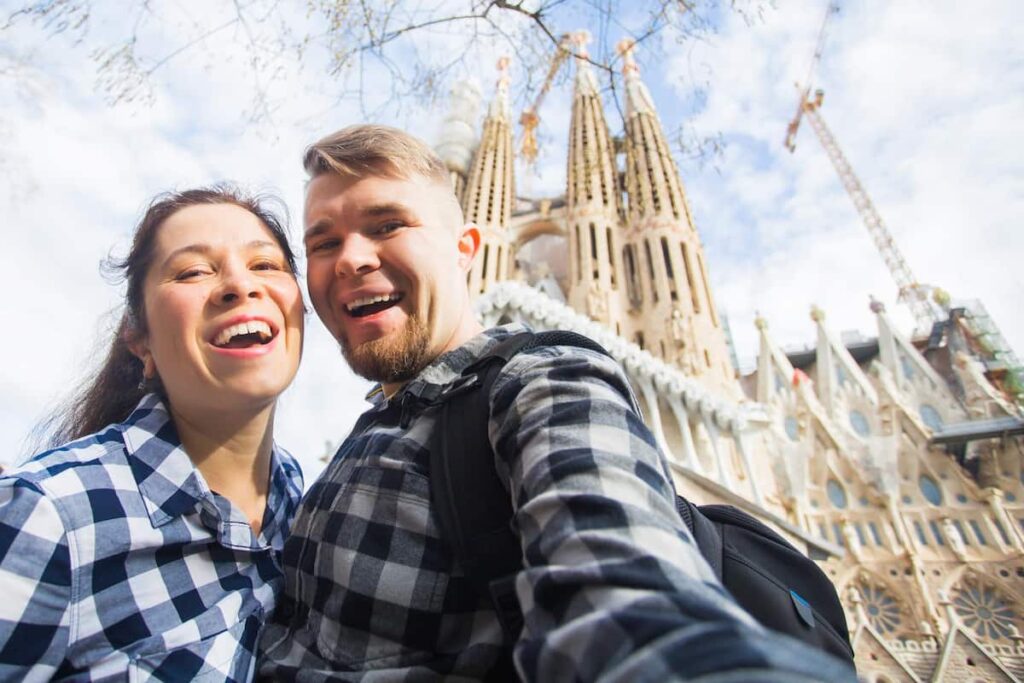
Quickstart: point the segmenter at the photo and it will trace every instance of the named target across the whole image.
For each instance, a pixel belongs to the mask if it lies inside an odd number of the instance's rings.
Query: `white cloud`
[[[1024,350],[1024,327],[1015,305],[1022,288],[1018,265],[1024,255],[1024,234],[1018,228],[1024,202],[1020,142],[1024,137],[1024,74],[1018,6],[1011,2],[986,2],[983,6],[911,2],[849,4],[833,19],[815,84],[827,90],[822,114],[889,227],[903,255],[920,280],[947,288],[955,298],[982,298],[1013,346]],[[709,65],[715,75],[705,108],[694,119],[698,131],[723,131],[730,147],[715,169],[683,169],[707,252],[718,304],[729,313],[740,354],[749,358],[757,351],[752,311],[759,310],[768,318],[772,334],[783,344],[811,343],[814,330],[806,313],[813,302],[825,309],[832,328],[875,331],[867,306],[869,293],[885,301],[895,319],[909,329],[910,317],[894,300],[895,286],[807,121],[803,121],[795,155],[788,155],[780,145],[797,100],[792,83],[805,77],[824,8],[797,2],[766,13],[764,24],[750,27],[733,15],[716,38],[675,59],[669,72],[684,73],[695,63]],[[693,83],[675,78],[676,96],[685,97]],[[739,240],[755,245],[752,250],[736,246]]]

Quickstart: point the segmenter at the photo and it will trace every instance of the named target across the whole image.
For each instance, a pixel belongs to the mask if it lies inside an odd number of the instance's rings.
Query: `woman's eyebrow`
[[[195,243],[180,247],[171,252],[163,261],[163,266],[167,265],[175,258],[181,255],[192,253],[202,255],[208,255],[214,251],[211,245],[203,243]],[[273,248],[278,248],[277,244],[268,240],[253,240],[242,246],[246,249]]]

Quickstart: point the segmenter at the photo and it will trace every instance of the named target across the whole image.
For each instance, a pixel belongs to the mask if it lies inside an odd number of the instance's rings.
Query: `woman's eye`
[[[179,281],[184,281],[196,278],[208,273],[208,270],[200,267],[193,268],[190,268],[180,272],[175,279]]]
[[[283,266],[277,262],[269,260],[255,262],[252,267],[253,270],[264,271],[276,271],[283,270]]]

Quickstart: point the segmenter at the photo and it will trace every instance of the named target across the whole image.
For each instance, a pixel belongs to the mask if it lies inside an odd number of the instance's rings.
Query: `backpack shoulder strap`
[[[503,591],[496,596],[491,583],[516,571],[522,564],[522,553],[518,538],[510,527],[513,512],[509,492],[495,470],[488,432],[490,409],[488,397],[496,377],[508,360],[534,340],[534,333],[526,332],[508,337],[470,366],[438,397],[441,404],[430,453],[430,495],[442,537],[449,545],[475,591],[491,600],[507,633],[516,634],[522,628],[518,603],[505,604],[515,599],[514,590]],[[505,622],[519,618],[519,624]]]
[[[699,507],[694,505],[681,496],[677,495],[676,500],[677,511],[691,533],[699,551],[708,563],[718,579],[723,580],[724,549],[722,536],[719,525],[704,515]]]
[[[603,347],[586,337],[572,332],[561,331],[527,332],[509,336],[471,365],[437,398],[441,405],[430,454],[430,487],[432,503],[443,538],[447,541],[477,594],[488,597],[498,614],[507,635],[513,638],[522,628],[522,618],[512,582],[523,561],[519,538],[511,526],[513,514],[510,493],[496,472],[488,430],[490,412],[489,395],[497,376],[508,361],[521,351],[542,346],[560,345],[581,347],[607,354]]]

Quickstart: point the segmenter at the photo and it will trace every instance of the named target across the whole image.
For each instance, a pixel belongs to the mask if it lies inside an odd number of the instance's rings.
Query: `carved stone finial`
[[[825,314],[823,310],[816,305],[812,305],[810,311],[810,316],[813,321],[819,323],[825,320]]]
[[[639,69],[635,60],[634,53],[636,42],[631,38],[626,38],[616,43],[616,50],[623,60],[623,66],[622,71],[624,75],[631,73],[639,73]]]
[[[755,312],[754,324],[757,330],[768,330],[768,322],[759,312]]]
[[[869,296],[870,301],[869,306],[870,310],[874,313],[877,314],[885,312],[885,304],[873,297],[874,296]]]
[[[503,56],[498,59],[497,64],[498,75],[497,84],[500,87],[507,87],[509,83],[509,69],[511,61],[508,56]]]
[[[585,30],[580,30],[572,33],[571,38],[572,42],[575,46],[576,52],[578,56],[585,58],[589,56],[587,49],[587,45],[591,42],[591,36],[589,32]]]

